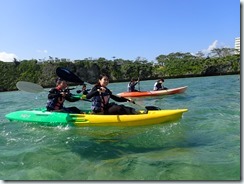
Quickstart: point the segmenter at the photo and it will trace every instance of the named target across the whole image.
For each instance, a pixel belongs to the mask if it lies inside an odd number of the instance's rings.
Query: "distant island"
[[[92,84],[96,83],[101,73],[107,73],[110,77],[110,82],[119,82],[128,81],[132,78],[143,80],[148,80],[162,78],[174,78],[193,77],[208,76],[221,75],[240,74],[240,53],[236,53],[235,49],[227,48],[223,48],[219,49],[213,49],[211,53],[206,57],[200,52],[195,55],[188,53],[183,53],[179,52],[166,55],[160,55],[157,57],[155,62],[146,60],[146,59],[139,57],[134,60],[129,60],[119,59],[114,57],[111,61],[104,58],[92,59],[94,58],[86,58],[82,60],[75,60],[71,61],[67,59],[61,59],[49,57],[49,60],[39,60],[35,59],[18,61],[16,58],[11,62],[6,62],[0,61],[0,69],[1,73],[0,80],[0,92],[17,90],[16,85],[17,81],[27,81],[39,84],[44,87],[54,87],[54,82],[57,77],[55,72],[57,67],[66,67],[77,75],[83,80]]]

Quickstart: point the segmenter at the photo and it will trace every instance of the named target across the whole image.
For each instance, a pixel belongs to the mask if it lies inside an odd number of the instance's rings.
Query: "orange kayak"
[[[174,88],[165,90],[151,91],[142,91],[128,92],[124,92],[117,94],[118,96],[125,97],[145,97],[154,96],[169,95],[183,93],[187,88],[187,86],[183,86],[183,87]]]

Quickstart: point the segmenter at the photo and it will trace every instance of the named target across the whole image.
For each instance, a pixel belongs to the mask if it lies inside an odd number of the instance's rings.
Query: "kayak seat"
[[[146,109],[149,110],[162,110],[158,107],[154,106],[146,106]]]

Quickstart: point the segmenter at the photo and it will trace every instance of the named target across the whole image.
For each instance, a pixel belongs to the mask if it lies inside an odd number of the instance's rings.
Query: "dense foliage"
[[[240,54],[234,54],[234,49],[224,48],[220,49],[213,49],[211,53],[208,57],[204,57],[202,53],[198,53],[196,56],[189,53],[171,53],[167,55],[161,55],[156,58],[156,62],[150,62],[145,59],[138,57],[135,61],[119,59],[108,60],[104,58],[93,59],[89,58],[71,61],[65,59],[59,60],[58,58],[52,59],[50,56],[49,60],[39,61],[34,59],[30,60],[17,61],[15,58],[13,62],[4,62],[0,61],[0,69],[1,73],[0,80],[0,91],[16,90],[16,83],[19,81],[27,81],[37,83],[45,87],[49,87],[54,86],[54,83],[56,76],[55,72],[57,67],[61,66],[68,68],[82,79],[90,83],[95,83],[101,73],[107,73],[110,77],[110,82],[123,81],[128,81],[132,78],[140,78],[141,80],[154,79],[162,77],[169,78],[180,77],[203,76],[215,75],[232,74],[236,74],[240,73]]]

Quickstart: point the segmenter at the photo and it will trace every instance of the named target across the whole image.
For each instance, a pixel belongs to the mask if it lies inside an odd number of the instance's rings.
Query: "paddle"
[[[56,70],[56,74],[61,78],[67,81],[81,84],[84,84],[84,81],[82,80],[76,75],[66,68],[62,67],[58,67]],[[154,109],[153,108],[153,106],[148,106],[149,109],[147,109],[147,106],[143,106],[134,102],[135,101],[128,101],[131,103],[141,107],[142,108],[146,110],[147,113],[147,110],[160,110],[159,109],[158,107],[154,107]]]
[[[19,90],[32,93],[39,93],[44,91],[48,91],[46,90],[41,86],[35,83],[24,81],[20,81],[16,83],[16,86]],[[66,90],[72,90],[76,88],[74,88],[69,88]]]
[[[139,70],[138,71],[138,87],[139,91],[141,91],[140,88],[140,82],[141,72],[143,71]]]
[[[32,93],[39,93],[44,91],[44,88],[41,86],[37,84],[30,82],[22,81],[18,81],[20,82],[17,82],[16,86],[19,90]]]
[[[20,82],[17,82],[16,86],[19,90],[32,93],[39,93],[44,91],[47,92],[47,90],[46,90],[41,86],[37,84],[30,82],[22,81],[18,81]],[[73,95],[73,96],[78,98],[83,97],[83,95]],[[90,100],[86,99],[82,99],[82,100],[91,102]],[[68,88],[68,90],[71,90],[76,88]]]
[[[56,74],[61,78],[67,81],[77,83],[80,85],[83,85],[84,83],[84,81],[83,81],[76,75],[70,71],[66,68],[62,67],[58,67],[56,70]]]
[[[139,91],[141,91],[140,88],[140,78],[138,76],[138,87]]]

